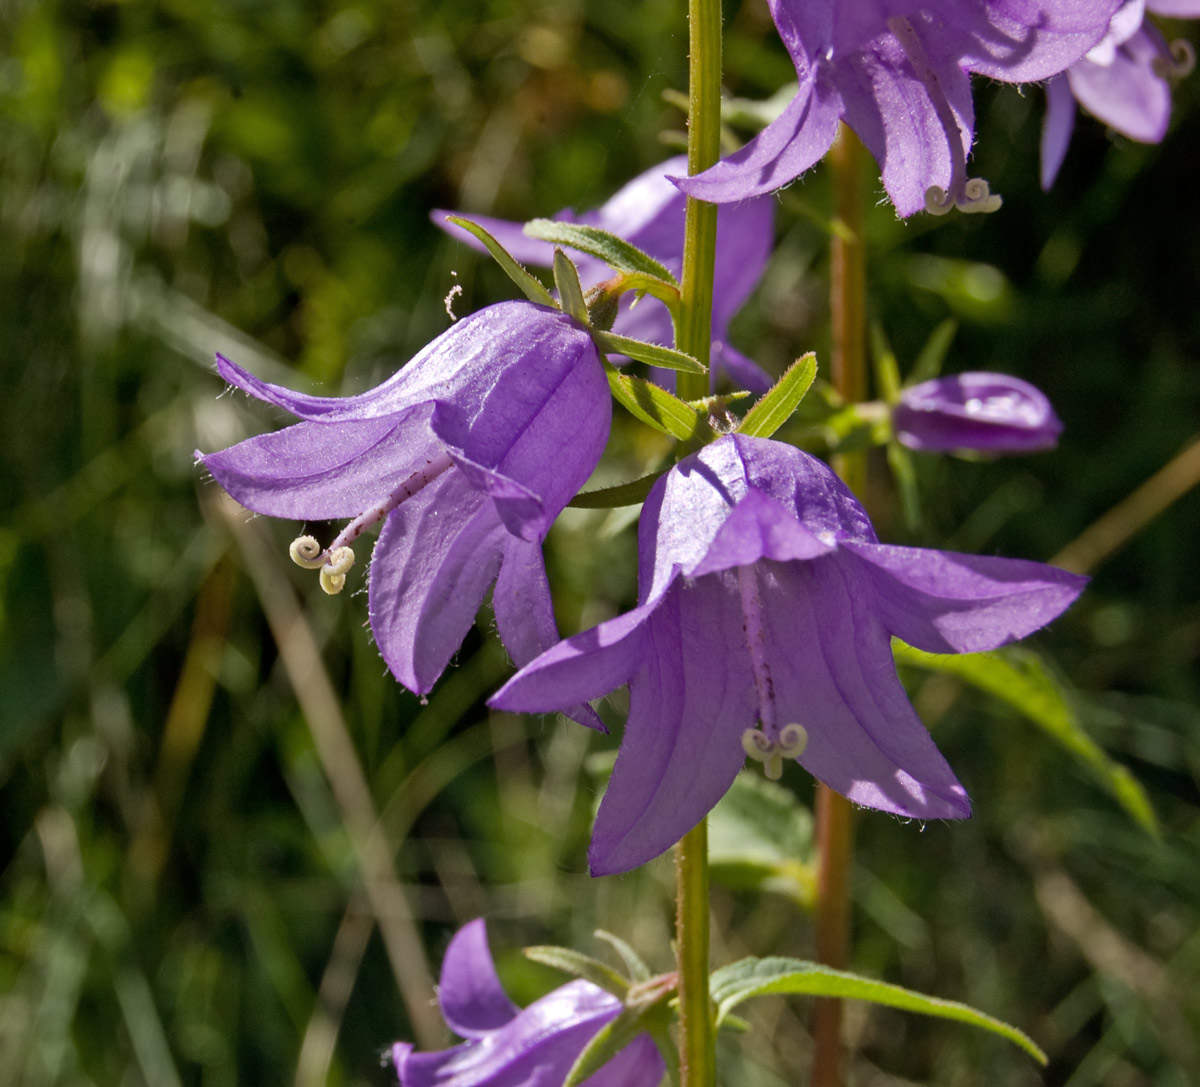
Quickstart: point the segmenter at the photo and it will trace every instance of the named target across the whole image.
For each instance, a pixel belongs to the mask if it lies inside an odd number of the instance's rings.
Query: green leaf
[[[894,404],[899,401],[901,385],[898,362],[881,324],[872,320],[870,327],[871,350],[877,388],[882,399],[889,404]]]
[[[621,938],[605,930],[596,930],[594,935],[599,939],[609,944],[621,958],[625,965],[630,979],[636,982],[648,981],[652,976],[650,968],[631,946]]]
[[[567,503],[570,507],[589,509],[608,509],[639,504],[645,500],[655,482],[665,473],[665,470],[647,475],[631,482],[579,493]]]
[[[609,365],[606,370],[613,397],[632,414],[646,424],[680,440],[689,441],[709,430],[706,420],[692,407],[664,389],[646,380],[620,373],[616,368]]]
[[[906,526],[911,530],[915,531],[920,528],[922,521],[917,480],[910,452],[897,442],[891,441],[886,446],[886,454],[899,497]]]
[[[623,1000],[629,989],[629,982],[611,967],[599,960],[569,948],[551,945],[540,945],[523,948],[523,954],[533,961],[549,966],[576,977],[583,978]]]
[[[804,995],[863,1000],[903,1010],[973,1025],[1003,1037],[1022,1048],[1041,1064],[1047,1063],[1046,1055],[1025,1033],[995,1018],[963,1004],[921,994],[896,985],[866,978],[813,963],[784,958],[748,958],[717,970],[711,977],[711,994],[718,1007],[718,1025],[736,1005],[754,997],[775,994]]]
[[[785,895],[803,909],[812,909],[815,892],[815,869],[813,861],[813,822],[810,812],[800,804],[792,790],[766,780],[756,773],[746,772],[738,775],[730,789],[709,815],[709,863],[713,878],[736,890],[758,890]]]
[[[945,358],[956,334],[958,325],[954,319],[949,318],[944,320],[936,326],[919,353],[905,384],[912,385],[937,377],[941,370]]]
[[[446,220],[468,231],[480,240],[500,266],[531,302],[558,308],[557,304],[546,287],[514,259],[491,234],[481,226],[465,218],[458,216],[448,216]]]
[[[616,235],[599,228],[547,219],[535,219],[525,224],[524,231],[529,236],[556,244],[569,247],[599,258],[617,271],[639,274],[655,278],[677,288],[679,284],[674,275],[662,264],[640,249]]]
[[[598,1031],[576,1059],[563,1083],[563,1087],[577,1087],[612,1059],[643,1030],[642,1020],[646,1010],[627,1008]]]
[[[624,355],[641,362],[660,367],[697,374],[707,374],[707,368],[692,356],[675,349],[638,340],[605,331],[592,333],[603,351]]]
[[[766,438],[774,434],[793,413],[812,385],[816,375],[817,366],[815,353],[810,352],[793,363],[774,386],[753,405],[737,428],[737,432],[750,436]]]
[[[590,327],[589,314],[577,270],[572,262],[561,249],[556,249],[554,254],[553,273],[562,309],[586,327]]]
[[[1060,744],[1097,778],[1133,820],[1154,836],[1160,835],[1157,820],[1145,791],[1128,769],[1113,761],[1085,731],[1059,685],[1034,653],[1014,646],[998,652],[948,655],[927,653],[893,639],[893,651],[897,663],[954,675],[969,684],[987,692],[1020,712]]]

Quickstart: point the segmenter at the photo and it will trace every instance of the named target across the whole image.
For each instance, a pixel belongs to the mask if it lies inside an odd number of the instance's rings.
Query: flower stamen
[[[310,535],[303,535],[294,540],[289,547],[289,554],[293,562],[305,569],[319,571],[319,584],[328,595],[336,595],[344,589],[347,574],[354,564],[355,556],[350,544],[368,527],[382,520],[401,503],[414,495],[453,466],[453,460],[444,452],[434,457],[390,492],[384,502],[366,511],[350,522],[326,549],[321,549],[319,542]]]
[[[764,775],[770,780],[778,780],[782,777],[783,758],[798,758],[806,748],[808,740],[807,730],[799,723],[790,723],[780,730],[778,739],[773,739],[764,731],[753,727],[745,730],[742,736],[742,746],[748,758],[764,764]]]

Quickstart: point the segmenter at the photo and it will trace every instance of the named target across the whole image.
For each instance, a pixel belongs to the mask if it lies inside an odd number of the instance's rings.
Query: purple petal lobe
[[[1088,579],[1041,563],[987,556],[977,556],[888,545],[846,544],[846,548],[863,561],[863,571],[874,590],[879,618],[888,632],[927,652],[958,653],[991,650],[1026,636],[1060,615],[1081,593]]]
[[[832,538],[824,542],[802,525],[780,504],[755,488],[751,488],[727,516],[701,562],[694,569],[684,571],[692,578],[756,562],[761,559],[780,561],[811,559],[832,552],[835,546]]]
[[[1166,47],[1156,31],[1144,27],[1115,49],[1110,64],[1100,65],[1085,59],[1072,66],[1067,73],[1071,91],[1078,102],[1094,116],[1128,138],[1146,143],[1157,143],[1165,136],[1171,112],[1170,86],[1154,69],[1155,60],[1165,55]]]
[[[485,922],[478,918],[461,928],[448,945],[441,972],[438,999],[447,1025],[458,1034],[466,1038],[477,1037],[504,1026],[518,1014],[519,1008],[509,999],[497,977],[488,945]]]
[[[1065,158],[1075,124],[1076,104],[1067,78],[1064,74],[1053,77],[1045,86],[1047,106],[1040,143],[1041,168],[1040,179],[1042,190],[1047,191],[1051,188]]]

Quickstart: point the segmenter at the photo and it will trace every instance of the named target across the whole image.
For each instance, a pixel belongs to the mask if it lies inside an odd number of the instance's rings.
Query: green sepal
[[[647,475],[631,482],[579,493],[566,504],[570,507],[588,509],[608,509],[636,505],[644,501],[656,481],[665,473],[665,470]]]
[[[791,365],[780,378],[778,382],[751,407],[737,428],[737,432],[748,436],[766,438],[774,434],[793,413],[813,384],[817,370],[816,355],[810,351]]]
[[[540,945],[523,948],[523,954],[531,960],[591,982],[606,991],[624,1000],[629,991],[629,981],[615,970],[600,960],[569,948],[552,945]]]
[[[542,283],[530,273],[483,227],[466,218],[458,216],[448,216],[446,221],[462,228],[474,235],[485,247],[509,277],[531,302],[558,308],[556,301]]]
[[[595,937],[609,944],[620,957],[625,965],[629,978],[635,982],[644,982],[650,980],[652,973],[648,965],[627,942],[614,934],[598,928],[594,933]]]
[[[718,1025],[734,1007],[753,997],[777,994],[814,996],[863,1000],[903,1010],[973,1025],[1005,1038],[1021,1048],[1041,1064],[1047,1064],[1047,1056],[1028,1035],[1014,1027],[964,1004],[922,994],[894,985],[812,963],[788,958],[747,958],[714,971],[711,978],[711,995],[718,1008]]]
[[[602,350],[616,354],[622,354],[649,365],[680,371],[702,375],[708,372],[704,364],[690,355],[675,349],[642,341],[606,331],[593,331],[593,337]]]
[[[563,1083],[563,1087],[576,1087],[600,1069],[641,1032],[647,1031],[654,1035],[659,1034],[667,998],[675,992],[678,983],[675,975],[664,975],[648,981],[630,991],[626,1005],[618,1015],[598,1031],[576,1059]]]
[[[946,356],[957,332],[958,324],[953,318],[947,318],[938,324],[930,334],[915,361],[906,381],[906,385],[914,385],[936,377],[940,372]]]
[[[1112,760],[1084,729],[1061,688],[1034,652],[1021,647],[1009,647],[1001,651],[951,655],[927,653],[893,638],[892,646],[896,662],[952,675],[992,695],[1021,713],[1056,741],[1097,778],[1132,819],[1151,835],[1158,837],[1160,833],[1156,817],[1145,790],[1127,768]]]
[[[681,441],[690,441],[708,435],[710,429],[705,418],[688,404],[659,386],[643,379],[624,374],[606,362],[606,370],[612,396],[628,411],[642,422]]]
[[[561,308],[586,327],[590,327],[588,309],[576,267],[561,249],[556,248],[554,252],[553,273]]]
[[[680,285],[670,270],[642,250],[614,234],[596,227],[544,219],[535,219],[525,224],[524,231],[530,237],[575,249],[601,259],[616,271],[639,274],[658,279],[676,288]]]

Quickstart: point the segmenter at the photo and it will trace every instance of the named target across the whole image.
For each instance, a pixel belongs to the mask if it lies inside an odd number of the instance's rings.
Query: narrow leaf
[[[628,991],[630,983],[616,971],[601,961],[569,948],[549,945],[523,948],[523,954],[530,959],[576,977],[584,978],[608,992],[623,999]]]
[[[631,979],[636,982],[643,982],[649,980],[652,975],[649,967],[645,962],[629,944],[619,937],[605,930],[596,930],[595,935],[598,939],[605,941],[614,949],[621,958]]]
[[[535,219],[525,225],[524,232],[531,237],[572,248],[596,257],[610,265],[614,270],[651,276],[678,288],[678,282],[670,270],[642,250],[614,234],[599,228],[547,219]]]
[[[610,332],[595,332],[594,337],[604,351],[616,354],[621,354],[650,365],[696,374],[707,374],[707,368],[692,356],[675,349],[634,339]]]
[[[817,366],[815,353],[810,352],[793,363],[774,386],[752,406],[738,427],[736,432],[755,437],[769,438],[790,417],[812,385],[816,375]]]
[[[554,255],[553,273],[561,304],[562,309],[582,323],[585,327],[589,327],[589,317],[585,299],[576,267],[561,249],[556,249]]]
[[[679,440],[688,441],[708,430],[706,422],[697,411],[674,395],[648,381],[623,374],[610,366],[607,370],[608,381],[614,398],[633,415],[648,425]]]
[[[957,331],[957,323],[954,319],[948,318],[939,323],[934,329],[919,353],[905,384],[913,385],[937,377]]]
[[[899,401],[901,386],[899,368],[895,353],[891,347],[881,324],[872,320],[870,328],[871,350],[877,388],[882,399],[889,404],[894,404]]]
[[[802,995],[864,1000],[898,1009],[969,1024],[1001,1036],[1023,1049],[1041,1064],[1047,1063],[1047,1056],[1028,1035],[1014,1027],[964,1004],[918,993],[896,985],[866,978],[813,963],[784,958],[748,958],[717,970],[711,977],[711,994],[718,1007],[718,1024],[736,1006],[753,997],[775,994]]]
[[[557,308],[557,304],[545,286],[512,257],[494,237],[481,226],[465,218],[457,216],[448,216],[446,220],[468,231],[480,240],[500,266],[530,301]]]
[[[1060,744],[1097,778],[1133,820],[1155,837],[1159,834],[1157,819],[1145,791],[1128,769],[1113,761],[1084,729],[1060,687],[1035,654],[1028,650],[1014,647],[999,652],[949,655],[927,653],[893,639],[893,649],[896,662],[956,676],[965,682],[987,692],[1020,712]]]
[[[598,1031],[584,1048],[570,1069],[562,1087],[576,1087],[601,1068],[636,1037],[643,1030],[641,1021],[645,1013],[644,1009],[631,1009],[627,1008]]]
[[[579,493],[567,503],[570,507],[589,509],[607,509],[635,505],[644,501],[656,481],[664,474],[664,470],[640,478],[631,482]]]

